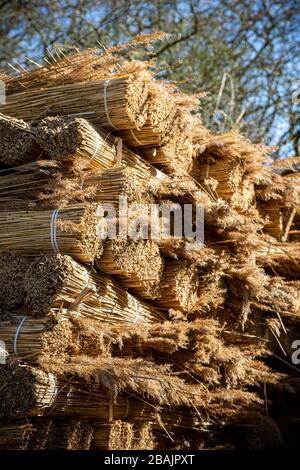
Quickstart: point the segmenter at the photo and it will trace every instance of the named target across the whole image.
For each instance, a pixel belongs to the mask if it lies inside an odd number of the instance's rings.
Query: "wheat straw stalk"
[[[97,214],[97,205],[87,205],[79,204],[54,211],[10,211],[0,212],[0,247],[11,250],[16,253],[28,257],[34,257],[42,253],[46,253],[60,252],[72,255],[74,258],[87,263],[92,261],[96,255],[101,255],[102,247],[102,241],[99,233],[104,221]]]
[[[137,241],[129,240],[111,240],[105,243],[103,255],[95,262],[97,267],[106,273],[114,275],[123,287],[129,290],[139,297],[147,299],[155,299],[159,294],[159,285],[163,270],[163,261],[158,247],[154,241],[148,240],[141,240]]]
[[[24,91],[13,94],[8,94],[6,104],[1,108],[4,114],[28,121],[35,122],[47,115],[73,115],[77,117],[86,117],[95,125],[114,130],[137,128],[145,123],[147,115],[147,106],[148,90],[144,72],[137,72],[130,75],[114,76],[107,80],[99,80],[38,88],[26,89]]]
[[[115,323],[127,323],[163,321],[165,316],[157,309],[135,298],[123,289],[109,277],[86,268],[68,256],[54,255],[37,259],[31,266],[25,278],[25,283],[27,294],[25,301],[26,307],[30,313],[39,316],[49,313],[51,309],[64,307],[76,312],[78,316],[96,319],[106,322]]]
[[[158,300],[158,305],[164,308],[184,311],[187,312],[191,312],[196,305],[199,297],[199,275],[197,266],[191,265],[185,261],[172,261],[166,262],[160,286],[160,296]]]
[[[30,126],[22,120],[15,119],[9,116],[5,116],[0,113],[0,133],[1,137],[0,144],[0,162],[11,167],[36,159],[41,155],[42,151],[36,143],[31,132]]]

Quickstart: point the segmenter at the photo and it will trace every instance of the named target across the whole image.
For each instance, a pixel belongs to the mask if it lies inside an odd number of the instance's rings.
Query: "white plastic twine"
[[[111,127],[112,127],[116,130],[118,130],[118,129],[112,122],[110,118],[108,109],[107,100],[107,88],[110,80],[106,80],[104,83],[104,103],[106,115],[108,121]]]
[[[21,321],[16,331],[13,344],[14,350],[15,355],[17,355],[17,343],[18,337],[20,333],[20,331],[27,317],[28,316],[24,316]]]
[[[139,141],[134,132],[133,129],[130,129],[131,134],[134,139],[138,145],[139,145],[143,146],[144,144],[140,141]]]
[[[56,254],[59,253],[59,249],[56,234],[57,234],[56,227],[57,218],[59,213],[59,209],[55,209],[57,210],[54,210],[51,217],[50,232],[50,237],[53,250]]]
[[[96,147],[94,152],[88,161],[88,165],[91,161],[93,161],[96,156],[98,153],[99,149],[103,147],[104,143],[105,142],[102,142],[102,146],[100,147],[100,143],[102,139],[99,134],[96,130],[95,128],[94,130],[96,134],[96,138],[97,142],[96,143]]]

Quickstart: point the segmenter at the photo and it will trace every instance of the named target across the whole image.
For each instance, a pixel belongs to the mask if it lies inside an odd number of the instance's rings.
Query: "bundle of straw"
[[[64,307],[74,311],[78,316],[93,318],[112,323],[127,323],[161,321],[165,318],[159,310],[135,298],[119,286],[109,277],[86,268],[69,257],[61,255],[55,255],[41,257],[31,264],[25,279],[25,286],[27,294],[25,301],[26,307],[31,314],[41,316],[48,313],[51,309]]]
[[[152,80],[149,84],[149,92],[147,120],[145,124],[142,128],[137,130],[133,129],[121,131],[118,135],[124,140],[129,147],[134,148],[138,148],[160,146],[179,137],[180,134],[189,133],[191,116],[190,112],[191,103],[179,103],[176,97],[176,93],[164,84]],[[192,105],[194,108],[195,101]]]
[[[298,278],[299,274],[300,264],[299,260],[300,258],[300,242],[295,242],[291,243],[287,242],[277,242],[273,239],[269,241],[265,241],[256,249],[255,253],[258,264],[262,265],[271,270],[271,273],[276,275],[289,276],[293,278]]]
[[[0,300],[1,308],[7,309],[16,308],[21,306],[25,296],[25,292],[23,282],[24,277],[29,265],[28,261],[22,257],[8,251],[2,251],[0,254]]]
[[[31,212],[23,211],[10,211],[0,212],[0,225],[1,229],[0,240],[0,247],[11,250],[27,257],[34,257],[42,253],[46,253],[60,252],[72,255],[74,258],[87,263],[92,262],[96,256],[100,256],[102,252],[102,241],[101,236],[104,220],[97,215],[97,205],[92,204],[88,205],[78,204],[79,205],[70,206],[52,211],[35,211]]]
[[[96,262],[97,267],[106,273],[114,275],[123,287],[128,289],[139,297],[147,299],[155,299],[159,294],[159,285],[163,270],[163,261],[157,244],[151,240],[110,240],[105,243],[103,254]]]
[[[155,448],[154,438],[152,432],[152,427],[150,423],[141,424],[134,422],[116,420],[105,424],[99,423],[95,423],[93,428],[94,432],[91,448],[97,450],[151,450]]]
[[[54,117],[48,117],[39,122],[34,133],[35,139],[51,158],[61,161],[71,169],[100,169],[113,167],[116,162],[116,148],[111,142],[112,139],[108,140],[109,133],[100,130],[98,131],[90,124],[85,119],[56,116]]]
[[[55,400],[58,391],[56,379],[53,374],[45,372],[42,370],[27,365],[10,363],[6,365],[0,365],[0,398],[0,417],[8,417],[22,415],[30,409],[32,413],[37,415],[42,414],[44,410],[51,408]]]
[[[108,204],[112,204],[118,207],[118,203],[122,200],[120,198],[126,198],[127,202],[139,204],[145,203],[154,203],[155,201],[152,193],[161,181],[153,177],[147,180],[141,179],[135,168],[123,167],[108,169],[88,174],[83,177],[81,184],[82,190],[95,188],[91,196],[94,202]]]
[[[199,279],[198,266],[192,265],[185,261],[180,261],[172,260],[167,262],[166,262],[160,286],[160,296],[158,301],[158,305],[164,308],[169,309],[180,310],[186,312],[191,312],[196,306],[199,296]]]
[[[31,439],[34,434],[36,430],[33,424],[25,420],[20,420],[22,421],[10,422],[11,423],[3,422],[0,423],[0,450],[25,450],[29,448]]]
[[[191,137],[180,134],[181,135],[175,137],[169,142],[162,146],[156,147],[149,147],[142,150],[142,155],[154,166],[169,174],[173,174],[185,172],[189,172],[192,168],[193,158],[195,155],[195,148],[193,145]]]
[[[116,75],[107,80],[97,80],[85,82],[76,82],[54,86],[46,86],[42,88],[27,88],[23,91],[7,95],[6,104],[1,108],[4,114],[28,121],[35,122],[47,115],[57,115],[61,114],[87,117],[93,124],[113,130],[131,129],[138,128],[146,123],[147,115],[148,85],[149,77],[147,73],[143,71],[121,76]]]
[[[0,162],[10,167],[12,167],[38,158],[42,152],[40,148],[36,143],[31,132],[30,126],[25,121],[2,115],[0,112],[0,133],[1,137],[0,146]]]
[[[195,161],[192,174],[196,180],[205,185],[210,189],[212,193],[225,200],[231,202],[232,206],[242,211],[247,210],[253,201],[254,195],[254,184],[262,180],[267,172],[262,163],[267,159],[268,151],[266,147],[252,144],[234,130],[219,136],[211,136],[209,141],[205,146],[201,148]]]
[[[9,423],[1,423],[0,430],[0,449],[11,450],[57,450],[61,449],[66,450],[89,450],[93,436],[93,427],[87,423],[77,420],[69,420],[65,421],[42,418],[30,419],[32,420],[19,419]]]
[[[77,419],[64,420],[52,420],[53,425],[48,439],[46,444],[45,449],[50,450],[89,450],[92,442],[94,431],[92,425],[87,422]]]
[[[88,171],[78,176],[67,177],[56,162],[43,160],[20,166],[9,173],[3,172],[0,178],[0,210],[19,209],[39,210],[43,208],[47,209],[85,202],[94,202],[112,204],[117,207],[120,199],[126,197],[128,203],[155,203],[152,193],[156,193],[162,182],[160,178],[148,175],[148,178],[141,178],[139,172],[134,168],[124,166],[98,171]]]

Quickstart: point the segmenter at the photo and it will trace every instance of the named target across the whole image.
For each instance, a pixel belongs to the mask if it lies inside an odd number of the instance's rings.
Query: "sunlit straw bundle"
[[[27,121],[35,122],[47,115],[72,115],[76,117],[85,117],[95,125],[113,130],[134,129],[145,124],[147,116],[147,107],[148,91],[147,82],[149,78],[148,74],[144,71],[122,76],[113,76],[108,80],[97,80],[85,82],[77,82],[40,88],[28,88],[23,91],[13,94],[7,94],[6,103],[1,109],[4,114]]]
[[[83,190],[87,189],[91,191],[91,199],[97,203],[112,204],[119,210],[119,203],[122,204],[122,200],[127,203],[134,203],[138,204],[155,202],[152,192],[155,192],[156,187],[160,184],[160,180],[154,177],[147,180],[139,177],[139,173],[133,168],[123,166],[104,170],[85,175],[80,184]]]
[[[158,82],[153,81],[148,83],[149,89],[149,96],[147,104],[147,119],[143,126],[139,129],[133,129],[121,131],[118,135],[124,140],[129,147],[133,148],[137,147],[161,145],[170,139],[170,136],[178,130],[179,126],[178,122],[182,116],[179,112],[176,101],[165,85]]]
[[[33,262],[25,278],[25,286],[27,294],[25,301],[29,313],[38,316],[46,314],[53,308],[65,307],[76,312],[78,316],[87,317],[113,323],[128,323],[161,321],[165,318],[159,310],[133,297],[110,278],[87,268],[78,263],[70,257],[59,255],[41,257]]]
[[[21,306],[25,296],[25,292],[23,284],[23,280],[26,272],[29,266],[29,264],[27,260],[9,251],[0,251],[0,302],[1,308],[7,309],[16,308]]]
[[[84,119],[56,116],[54,117],[48,117],[39,122],[34,133],[35,138],[40,145],[50,157],[63,163],[69,165],[69,169],[100,169],[112,167],[116,162],[116,149],[108,139],[109,133],[96,129]]]
[[[254,183],[258,182],[264,178],[267,171],[262,165],[263,161],[267,159],[268,151],[266,147],[252,144],[236,132],[232,131],[221,135],[211,136],[211,138],[199,152],[194,164],[192,174],[196,180],[205,185],[217,196],[231,202],[232,206],[241,210],[247,210],[253,201],[254,195]]]
[[[132,422],[117,420],[106,423],[95,423],[93,428],[94,432],[91,449],[100,450],[153,450],[155,445],[152,431],[152,427],[150,423],[140,424],[136,422]]]
[[[193,158],[195,154],[195,148],[193,145],[191,137],[180,134],[175,137],[169,142],[162,146],[145,148],[142,151],[142,155],[154,166],[169,174],[173,174],[190,171],[192,168]]]
[[[199,291],[199,278],[198,267],[183,261],[177,261],[173,260],[166,262],[160,286],[160,296],[158,302],[159,306],[169,309],[180,310],[187,312],[192,311],[198,299]]]
[[[159,285],[161,278],[164,264],[157,244],[151,240],[110,240],[105,243],[103,254],[96,262],[97,267],[106,273],[114,275],[122,287],[126,288],[139,297],[147,299],[155,299],[159,294]]]
[[[30,212],[24,211],[10,211],[0,212],[0,247],[3,249],[9,249],[18,254],[28,257],[32,257],[37,256],[42,253],[47,254],[58,252],[72,255],[74,258],[84,262],[90,262],[94,260],[95,256],[100,256],[102,251],[102,240],[100,236],[104,221],[97,215],[97,205],[89,205],[77,204],[79,205],[70,206],[52,211],[47,210],[43,211],[34,211]]]
[[[140,177],[140,172],[134,168],[123,166],[97,171],[87,171],[80,175],[69,177],[65,175],[59,164],[53,161],[41,160],[15,168],[9,173],[3,171],[0,177],[0,210],[28,209],[32,210],[53,209],[83,202],[94,202],[112,204],[117,208],[121,198],[128,203],[154,203],[154,195],[160,186],[163,180],[148,172],[148,178]]]
[[[10,167],[16,166],[29,161],[35,160],[40,156],[42,152],[40,148],[36,143],[31,132],[30,126],[25,121],[2,115],[0,112],[0,133],[1,137],[0,144],[0,162]]]

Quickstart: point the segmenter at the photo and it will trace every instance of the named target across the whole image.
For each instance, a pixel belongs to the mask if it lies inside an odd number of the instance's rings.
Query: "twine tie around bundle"
[[[52,214],[51,218],[50,231],[50,237],[53,250],[55,254],[58,254],[60,251],[58,245],[57,238],[57,234],[56,225],[57,219],[59,212],[60,209],[55,209]]]
[[[13,343],[14,351],[15,355],[17,355],[17,343],[20,332],[23,325],[27,318],[27,316],[24,316],[21,320],[17,328],[14,339]]]
[[[106,116],[110,126],[116,130],[118,130],[118,129],[112,122],[109,115],[107,100],[107,88],[110,80],[106,80],[104,83],[104,104]]]

